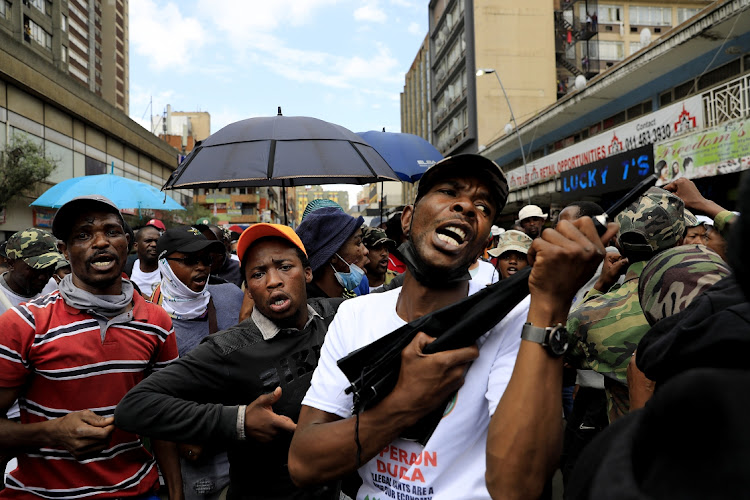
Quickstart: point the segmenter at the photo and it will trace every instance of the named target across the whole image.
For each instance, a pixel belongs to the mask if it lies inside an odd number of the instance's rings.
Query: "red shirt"
[[[407,269],[405,264],[392,253],[389,254],[388,270],[393,271],[399,274],[404,273]]]
[[[100,324],[93,316],[66,304],[57,291],[6,311],[0,319],[0,387],[17,387],[28,383],[19,398],[22,423],[41,422],[63,416],[70,412],[89,409],[102,416],[112,416],[116,406],[123,396],[152,370],[162,368],[177,358],[176,341],[170,318],[162,308],[145,301],[138,293],[134,294],[131,317],[123,322],[109,325],[102,341]],[[24,498],[39,500],[39,496],[63,500],[87,496],[101,498],[142,495],[158,489],[158,476],[153,457],[143,446],[138,436],[115,428],[108,447],[94,456],[79,463],[63,448],[43,448],[29,451],[18,456],[19,467],[10,474],[0,498]]]

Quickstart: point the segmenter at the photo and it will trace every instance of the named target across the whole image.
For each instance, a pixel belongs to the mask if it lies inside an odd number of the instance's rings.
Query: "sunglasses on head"
[[[209,254],[193,254],[183,258],[175,257],[166,257],[166,260],[171,260],[180,262],[184,265],[190,267],[197,265],[198,263],[202,263],[203,265],[210,266],[212,263],[212,256]]]

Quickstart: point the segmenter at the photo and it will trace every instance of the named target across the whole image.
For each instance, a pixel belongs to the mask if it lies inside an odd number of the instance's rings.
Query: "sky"
[[[311,116],[341,125],[355,132],[373,130],[400,131],[400,93],[403,89],[404,79],[427,32],[428,1],[419,0],[131,0],[129,5],[130,67],[130,117],[150,130],[150,114],[162,114],[168,103],[176,111],[206,111],[211,114],[211,133],[233,122],[252,117],[275,115],[280,105],[285,116]],[[361,187],[349,187],[351,200]]]

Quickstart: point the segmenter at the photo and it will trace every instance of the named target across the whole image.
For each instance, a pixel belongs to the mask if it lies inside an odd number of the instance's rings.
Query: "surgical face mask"
[[[349,267],[349,272],[347,273],[336,271],[335,267],[331,266],[334,270],[334,274],[338,283],[346,290],[351,291],[355,290],[360,284],[365,274],[363,270],[354,264],[349,264],[340,256],[336,252],[336,256]]]

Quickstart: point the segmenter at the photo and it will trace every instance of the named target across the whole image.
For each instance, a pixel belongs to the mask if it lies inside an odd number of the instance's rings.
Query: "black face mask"
[[[418,282],[423,285],[432,288],[446,288],[471,279],[468,265],[464,267],[455,267],[448,270],[438,270],[423,261],[418,255],[410,239],[398,247],[398,251],[411,274],[415,277]]]

